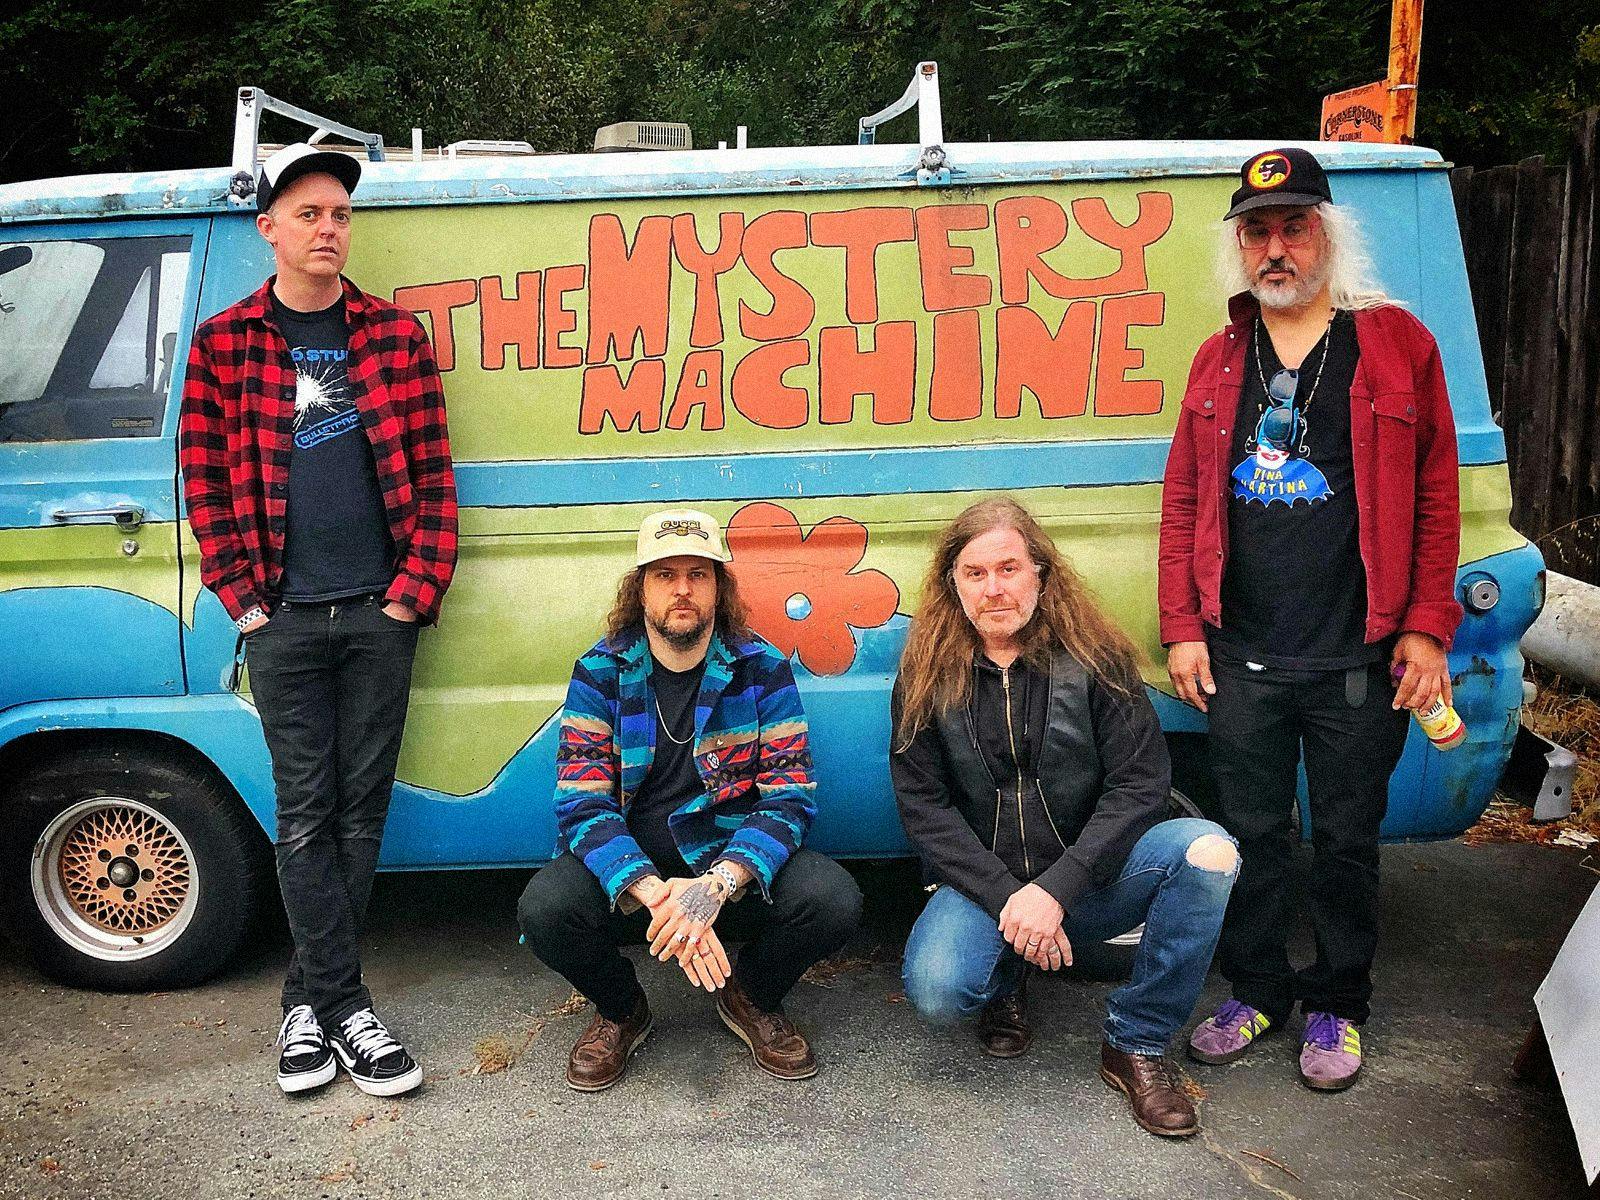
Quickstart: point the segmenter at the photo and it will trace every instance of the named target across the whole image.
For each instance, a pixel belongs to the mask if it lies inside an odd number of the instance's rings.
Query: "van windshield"
[[[174,371],[190,257],[190,238],[161,236],[0,243],[0,442],[56,441],[159,435]]]

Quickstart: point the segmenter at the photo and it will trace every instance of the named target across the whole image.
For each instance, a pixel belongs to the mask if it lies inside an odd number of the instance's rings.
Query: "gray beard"
[[[1291,287],[1268,287],[1258,279],[1253,280],[1249,289],[1250,293],[1263,307],[1275,310],[1284,310],[1299,307],[1314,299],[1326,281],[1328,274],[1325,260],[1314,273],[1296,276]]]

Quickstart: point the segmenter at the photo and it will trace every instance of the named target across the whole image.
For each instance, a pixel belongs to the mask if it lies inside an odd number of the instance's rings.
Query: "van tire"
[[[64,984],[107,991],[155,990],[193,986],[213,975],[234,953],[257,907],[268,875],[261,829],[223,782],[205,769],[146,745],[113,742],[76,747],[20,773],[1,800],[8,831],[0,857],[14,928],[42,972]]]

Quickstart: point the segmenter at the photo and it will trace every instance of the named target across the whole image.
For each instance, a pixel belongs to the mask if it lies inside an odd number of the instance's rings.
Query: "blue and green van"
[[[723,520],[756,629],[791,657],[813,727],[820,809],[811,844],[842,858],[906,855],[887,774],[887,698],[933,533],[979,493],[1008,490],[1034,510],[1150,658],[1149,687],[1174,750],[1178,788],[1203,799],[1203,717],[1168,695],[1154,607],[1160,480],[1191,355],[1225,316],[1210,279],[1218,219],[1250,144],[1230,142],[935,144],[916,144],[368,162],[360,191],[348,273],[361,287],[415,309],[431,331],[446,388],[461,507],[461,563],[438,625],[423,632],[411,712],[382,857],[386,870],[535,866],[554,854],[554,735],[572,662],[595,638],[644,512],[689,504]],[[0,187],[0,822],[0,868],[20,935],[57,979],[105,988],[171,987],[204,978],[234,951],[253,909],[271,895],[272,779],[247,681],[230,691],[236,632],[200,576],[180,498],[175,437],[186,353],[196,323],[259,287],[272,263],[233,168],[43,180]],[[1486,806],[1511,749],[1523,696],[1519,639],[1542,604],[1541,555],[1510,526],[1505,442],[1491,415],[1445,162],[1423,147],[1319,143],[1336,196],[1365,223],[1381,279],[1438,337],[1458,429],[1463,527],[1459,590],[1468,612],[1450,660],[1468,742],[1446,756],[1415,729],[1391,788],[1386,839],[1447,838],[1470,826]]]

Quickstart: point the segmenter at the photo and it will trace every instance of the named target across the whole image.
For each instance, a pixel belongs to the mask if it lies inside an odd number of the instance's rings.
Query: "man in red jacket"
[[[1360,1026],[1368,1017],[1376,933],[1380,827],[1390,779],[1408,733],[1407,713],[1451,692],[1446,654],[1463,612],[1453,594],[1460,541],[1455,433],[1440,358],[1427,328],[1375,287],[1353,216],[1333,204],[1328,178],[1311,153],[1292,147],[1258,154],[1245,163],[1228,214],[1222,267],[1233,279],[1230,324],[1200,347],[1192,367],[1165,473],[1159,555],[1159,621],[1177,696],[1209,715],[1209,742],[1221,822],[1239,840],[1243,861],[1221,940],[1221,964],[1234,996],[1193,1032],[1189,1053],[1203,1063],[1231,1062],[1288,1019],[1297,1001],[1307,1019],[1299,1072],[1309,1087],[1334,1091],[1353,1084],[1361,1064]],[[1286,873],[1293,845],[1291,819],[1302,747],[1309,790],[1313,851],[1308,893],[1317,956],[1297,973],[1286,956]]]
[[[381,842],[403,731],[419,624],[434,621],[454,568],[457,545],[456,502],[442,390],[427,336],[413,314],[359,290],[340,275],[349,251],[352,193],[361,175],[358,160],[302,144],[288,147],[265,161],[257,187],[258,230],[275,252],[276,273],[260,290],[200,325],[189,357],[180,422],[180,457],[188,515],[200,549],[202,580],[219,598],[240,631],[275,778],[277,872],[295,946],[284,987],[278,1082],[286,1093],[329,1083],[340,1064],[369,1095],[394,1095],[418,1086],[423,1071],[377,1018],[362,977],[358,944]]]

